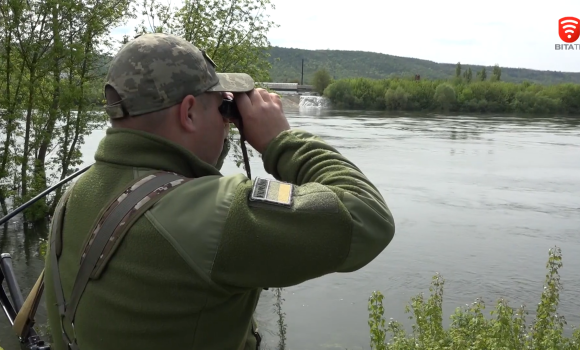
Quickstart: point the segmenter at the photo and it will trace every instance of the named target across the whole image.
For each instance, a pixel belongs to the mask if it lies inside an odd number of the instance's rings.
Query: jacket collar
[[[119,128],[108,128],[105,136],[101,141],[95,155],[95,161],[104,162],[124,166],[153,169],[174,172],[183,176],[194,178],[211,175],[222,175],[219,171],[229,148],[229,144],[226,140],[222,154],[218,163],[217,168],[201,160],[183,147],[168,140],[152,134],[136,130]]]

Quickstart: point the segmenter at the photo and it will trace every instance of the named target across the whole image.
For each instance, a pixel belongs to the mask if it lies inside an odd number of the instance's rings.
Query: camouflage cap
[[[207,91],[230,92],[246,92],[254,89],[254,81],[249,75],[242,73],[215,73],[216,64],[205,53],[189,42],[177,36],[159,33],[142,35],[124,45],[111,62],[106,79],[105,87],[110,86],[119,94],[121,101],[105,107],[108,115],[113,119],[121,118],[128,115],[134,116],[165,109],[181,102],[185,96],[191,95],[197,96]]]

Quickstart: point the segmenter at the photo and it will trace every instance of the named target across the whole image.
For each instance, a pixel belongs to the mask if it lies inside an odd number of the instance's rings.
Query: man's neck
[[[100,143],[94,159],[98,162],[103,162],[126,166],[156,169],[174,172],[187,177],[199,177],[211,175],[221,175],[218,169],[211,165],[201,160],[183,147],[160,136],[138,130],[119,128],[111,128],[107,130],[106,136]]]

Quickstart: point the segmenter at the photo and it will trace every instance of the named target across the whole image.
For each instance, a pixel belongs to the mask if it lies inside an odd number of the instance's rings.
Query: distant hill
[[[272,47],[270,51],[270,62],[272,63],[271,78],[273,82],[299,82],[301,77],[301,61],[304,57],[304,84],[309,83],[312,76],[318,69],[326,68],[335,79],[363,77],[375,79],[379,79],[397,76],[413,76],[420,73],[422,79],[447,79],[455,76],[455,64],[446,64],[420,59],[401,57],[378,53],[357,51],[321,50],[310,50],[276,47]],[[580,73],[572,73],[501,67],[502,71],[501,80],[504,81],[520,83],[526,81],[542,84],[554,84],[570,82],[580,84]],[[474,77],[484,66],[472,65],[461,61],[462,71],[471,68]],[[491,75],[493,66],[486,66],[488,80]]]

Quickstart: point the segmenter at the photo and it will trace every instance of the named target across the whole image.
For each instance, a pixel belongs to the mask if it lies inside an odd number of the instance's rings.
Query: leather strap
[[[62,228],[66,204],[70,190],[63,197],[56,209],[52,227],[50,251],[50,261],[53,272],[53,279],[62,332],[62,337],[69,350],[79,350],[75,334],[71,339],[65,331],[65,320],[72,328],[74,334],[74,320],[77,306],[95,267],[100,260],[105,260],[103,251],[112,242],[113,238],[122,238],[123,235],[137,219],[165,194],[180,185],[191,180],[173,173],[161,172],[156,174],[150,174],[134,181],[117,199],[113,201],[102,215],[93,228],[86,252],[84,254],[72,289],[70,303],[65,303],[58,266],[58,261],[62,248]]]
[[[246,140],[244,132],[244,130],[242,118],[238,119],[238,126],[240,137],[240,144],[243,156],[244,164],[245,169],[248,177],[251,181],[251,170],[245,142]]]
[[[67,318],[70,322],[74,322],[75,315],[78,304],[87,284],[96,265],[102,255],[103,250],[113,234],[115,230],[125,216],[140,202],[152,192],[161,187],[182,177],[172,173],[162,173],[141,185],[125,197],[107,217],[97,233],[85,257],[82,262],[75,281],[71,294],[70,302],[67,306],[66,314]]]
[[[53,279],[54,288],[61,326],[61,334],[64,344],[68,346],[70,350],[78,350],[76,344],[72,344],[67,334],[63,324],[63,319],[65,316],[65,302],[62,287],[58,262],[62,247],[62,229],[66,205],[74,186],[74,182],[65,193],[57,206],[52,224],[50,236],[50,253],[49,255]]]

